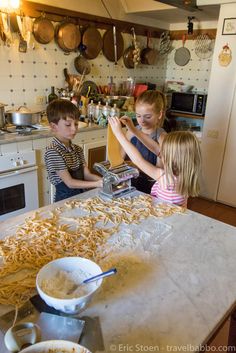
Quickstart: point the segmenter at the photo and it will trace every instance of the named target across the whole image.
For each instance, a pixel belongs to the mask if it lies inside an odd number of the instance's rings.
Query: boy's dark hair
[[[63,119],[64,121],[68,117],[78,121],[80,114],[78,109],[71,101],[63,99],[56,99],[51,102],[47,107],[46,111],[48,122],[58,124],[59,120]]]

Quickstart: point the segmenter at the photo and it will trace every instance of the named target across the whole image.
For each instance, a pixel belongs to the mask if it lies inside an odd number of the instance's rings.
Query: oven
[[[39,207],[38,196],[38,186],[37,171],[35,151],[27,151],[19,153],[10,153],[0,156],[0,222],[7,219],[38,208]]]

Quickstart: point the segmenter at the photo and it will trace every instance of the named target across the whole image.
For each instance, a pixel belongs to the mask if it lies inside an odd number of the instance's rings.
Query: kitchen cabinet
[[[94,163],[97,162],[101,162],[106,160],[106,141],[102,140],[101,140],[93,142],[89,143],[88,143],[84,145],[84,152],[86,161],[89,169],[94,173],[98,174],[93,168]]]

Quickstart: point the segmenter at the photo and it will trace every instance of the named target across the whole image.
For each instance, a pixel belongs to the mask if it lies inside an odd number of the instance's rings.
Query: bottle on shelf
[[[102,106],[100,101],[99,101],[95,108],[95,112],[94,121],[96,124],[98,120],[102,113],[103,106]]]
[[[80,120],[81,121],[85,122],[83,121],[85,121],[86,113],[86,109],[84,105],[84,102],[81,100],[79,104]]]
[[[92,101],[88,104],[87,109],[87,115],[89,122],[93,122],[94,121],[95,113],[96,106],[95,105],[93,102],[93,100],[90,100]]]
[[[58,99],[58,96],[55,92],[55,87],[53,86],[51,86],[51,92],[48,96],[48,103],[52,102],[53,100]]]
[[[105,117],[108,117],[110,114],[111,107],[109,105],[107,101],[105,106],[103,106],[102,112]]]
[[[120,116],[120,109],[118,108],[117,107],[115,103],[112,108],[110,110],[110,115],[111,117],[116,116],[119,118]]]

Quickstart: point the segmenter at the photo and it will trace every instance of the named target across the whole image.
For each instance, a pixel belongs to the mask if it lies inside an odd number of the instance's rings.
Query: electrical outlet
[[[217,139],[219,135],[219,131],[217,130],[208,130],[207,134],[207,138],[208,137],[212,138]]]
[[[41,105],[45,104],[46,101],[46,97],[44,96],[36,96],[36,102],[35,103],[39,105]]]

